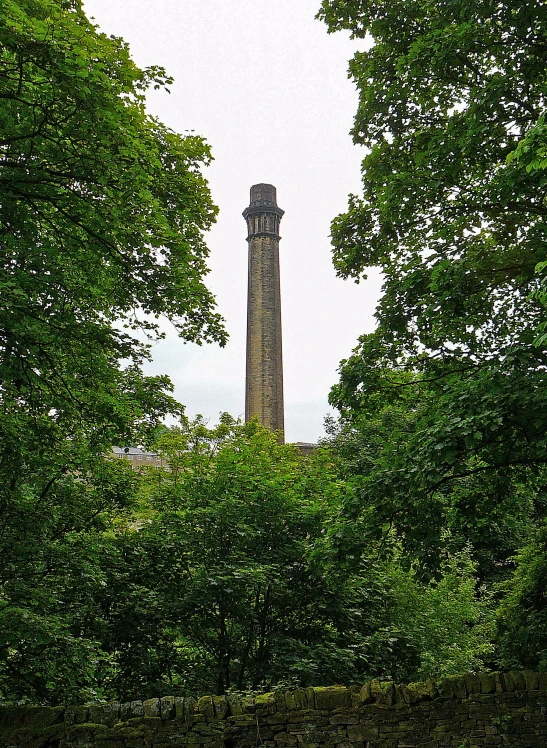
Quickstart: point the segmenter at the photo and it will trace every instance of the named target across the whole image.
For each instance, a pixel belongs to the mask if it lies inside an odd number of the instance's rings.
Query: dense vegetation
[[[162,86],[169,81],[161,69],[139,70],[132,62],[122,41],[98,34],[85,17],[77,0],[4,0],[0,16],[0,376],[0,677],[3,697],[44,699],[83,688],[98,679],[102,661],[95,644],[82,634],[96,587],[102,585],[97,559],[103,534],[133,495],[132,477],[102,456],[114,445],[143,441],[167,412],[180,412],[166,377],[146,378],[139,367],[148,350],[132,332],[143,328],[151,335],[157,334],[155,317],[166,314],[185,340],[224,340],[225,335],[204,281],[207,251],[202,237],[216,213],[200,168],[210,157],[207,145],[199,137],[181,137],[146,115],[143,100],[147,86]]]
[[[439,559],[459,548],[469,548],[480,578],[502,596],[497,660],[501,663],[547,667],[544,616],[546,590],[544,574],[547,460],[547,338],[545,334],[546,260],[545,112],[547,57],[547,5],[543,2],[527,5],[515,0],[407,0],[385,3],[370,0],[324,0],[320,13],[331,31],[348,28],[354,36],[373,38],[370,51],[356,54],[349,67],[360,96],[352,136],[370,149],[363,163],[363,197],[351,196],[348,211],[333,221],[334,264],[340,276],[360,279],[369,267],[381,267],[384,279],[375,332],[360,339],[359,345],[341,367],[341,378],[330,396],[342,415],[335,439],[344,453],[345,472],[356,485],[356,495],[344,504],[345,531],[338,545],[343,557],[351,547],[356,558],[370,539],[396,539],[425,576],[437,576]]]
[[[201,169],[211,156],[201,137],[176,135],[144,112],[146,87],[170,84],[163,69],[138,70],[122,41],[97,33],[76,0],[3,0],[0,26],[0,700],[48,703],[262,688],[266,685],[352,683],[374,676],[407,680],[502,666],[547,667],[546,600],[547,543],[546,244],[544,235],[547,135],[543,114],[547,63],[547,5],[473,0],[324,1],[320,13],[331,32],[344,27],[375,42],[350,63],[360,96],[353,137],[371,149],[363,164],[364,191],[333,224],[334,261],[340,275],[360,279],[371,265],[383,269],[385,289],[377,311],[378,326],[343,364],[331,396],[340,413],[322,447],[306,458],[255,423],[242,424],[223,414],[217,427],[186,420],[166,377],[145,378],[140,365],[148,354],[136,331],[158,336],[157,318],[168,316],[184,340],[225,342],[225,333],[205,282],[207,251],[203,238],[216,214]],[[162,454],[170,469],[136,472],[109,455],[112,444],[142,444]],[[178,417],[177,427],[161,426],[167,413]]]

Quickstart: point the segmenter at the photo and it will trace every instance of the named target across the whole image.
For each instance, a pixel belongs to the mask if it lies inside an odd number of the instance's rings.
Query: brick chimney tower
[[[284,431],[284,416],[281,311],[279,261],[280,221],[284,213],[276,204],[276,187],[268,184],[259,184],[251,187],[249,207],[242,213],[247,222],[249,251],[246,379],[246,395],[245,420],[249,421],[256,415],[264,426],[272,430]]]

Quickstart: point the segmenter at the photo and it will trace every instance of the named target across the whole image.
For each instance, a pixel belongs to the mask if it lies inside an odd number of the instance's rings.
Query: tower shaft
[[[249,422],[255,415],[265,427],[284,432],[283,374],[279,250],[279,224],[284,212],[277,206],[275,186],[264,184],[252,186],[250,204],[243,214],[247,222],[249,251],[246,380],[246,395],[245,420]]]

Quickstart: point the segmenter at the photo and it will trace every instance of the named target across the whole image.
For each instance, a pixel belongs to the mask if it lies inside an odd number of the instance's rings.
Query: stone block
[[[314,705],[313,701],[310,705],[309,700],[308,689],[296,689],[294,692],[294,696],[297,708],[301,710],[310,709],[314,709]]]
[[[277,712],[265,718],[268,725],[277,725],[286,724],[287,720],[287,713],[282,713]]]
[[[499,693],[503,692],[503,685],[501,680],[500,673],[496,671],[495,671],[491,673],[491,677],[494,679],[495,687],[495,693]]]
[[[371,687],[371,683],[367,682],[361,687],[359,694],[361,703],[365,704],[369,703],[373,700]]]
[[[380,705],[392,705],[395,701],[395,687],[393,683],[387,682],[380,682],[381,687],[381,691],[379,695],[376,700],[376,703]]]
[[[296,725],[299,723],[303,723],[309,720],[311,714],[310,710],[299,710],[286,714],[286,723],[291,726],[291,729],[296,729]]]
[[[244,696],[241,700],[241,707],[243,714],[254,714],[256,711],[255,698],[248,696]]]
[[[196,710],[197,700],[191,696],[184,698],[184,714],[186,718],[194,717]]]
[[[307,709],[312,710],[316,709],[315,700],[315,693],[313,687],[309,687],[305,689]]]
[[[295,697],[293,691],[289,691],[284,693],[285,699],[286,709],[289,711],[294,711],[297,709],[297,705]]]
[[[213,703],[211,696],[205,696],[200,698],[197,702],[197,706],[196,711],[203,716],[209,721],[213,719],[215,715]]]
[[[161,718],[160,701],[158,698],[152,698],[147,700],[143,701],[143,705],[144,715],[145,718]]]
[[[356,716],[349,716],[346,712],[341,714],[336,714],[329,718],[328,723],[335,725],[350,725],[359,724],[359,718]]]
[[[144,710],[142,701],[132,701],[130,704],[130,712],[132,718],[143,717],[144,715]]]
[[[514,689],[512,690],[518,691],[522,691],[526,689],[526,682],[523,675],[521,671],[510,671],[508,674],[511,678],[514,684]]]
[[[542,673],[538,673],[538,688],[542,691],[546,692],[547,690],[547,673],[545,672],[540,672]]]
[[[433,699],[437,698],[439,694],[438,691],[435,681],[433,678],[427,678],[424,682],[426,685],[428,689],[430,694],[430,698]]]
[[[222,720],[226,719],[229,713],[229,707],[228,702],[225,696],[214,696],[212,697],[216,718]]]
[[[476,674],[466,674],[464,677],[465,684],[467,689],[468,695],[480,693],[480,680]]]
[[[111,705],[101,704],[90,705],[89,710],[88,718],[90,724],[96,724],[109,725],[110,723],[111,711],[109,707]]]
[[[286,711],[287,709],[285,695],[285,693],[281,691],[275,691],[274,694],[275,702],[277,711]]]
[[[314,687],[315,702],[317,709],[327,709],[327,710],[351,707],[351,693],[346,687]]]
[[[406,686],[406,693],[403,695],[408,704],[416,704],[422,701],[431,699],[431,688],[429,684],[425,682],[417,682],[415,683],[411,683]],[[453,687],[451,691],[453,694]]]
[[[365,724],[348,727],[347,735],[349,740],[352,744],[375,739],[379,734],[379,726],[377,725],[364,723]]]
[[[161,697],[160,704],[160,711],[162,720],[170,720],[175,719],[175,698],[171,696]]]
[[[131,716],[131,702],[125,702],[120,705],[120,714],[119,716],[120,722],[126,722]]]
[[[55,707],[37,706],[39,707],[19,708],[26,710],[24,722],[25,726],[30,725],[41,729],[62,723],[64,719],[65,707]],[[11,709],[15,710],[20,707],[4,707],[4,709]]]
[[[530,670],[523,670],[522,674],[524,678],[527,690],[538,690],[539,684],[538,673],[534,671]]]
[[[258,714],[270,714],[276,711],[276,705],[275,696],[273,692],[269,692],[257,695],[254,699],[255,708]]]
[[[382,690],[381,684],[379,680],[373,679],[370,683],[372,698],[374,702],[381,696]]]
[[[276,734],[274,739],[277,745],[289,746],[293,746],[297,744],[297,737],[298,736],[283,732],[281,732]]]
[[[120,714],[121,704],[118,702],[112,702],[106,705],[106,709],[108,722],[106,723],[110,726],[113,726],[120,721]]]
[[[465,680],[463,677],[457,676],[449,676],[448,680],[452,683],[452,690],[454,697],[460,699],[464,699],[467,697],[468,693]]]
[[[184,697],[175,697],[174,701],[175,713],[175,719],[180,720],[184,718]]]
[[[65,724],[70,725],[76,724],[83,723],[88,721],[88,715],[89,711],[88,707],[84,706],[69,706],[65,709],[64,716],[64,720]]]
[[[453,682],[452,678],[443,678],[438,686],[439,693],[443,699],[450,699],[454,698],[454,693]]]
[[[480,692],[484,694],[491,694],[495,692],[496,688],[495,681],[493,677],[488,673],[484,672],[480,672],[477,676],[479,680],[480,684]]]

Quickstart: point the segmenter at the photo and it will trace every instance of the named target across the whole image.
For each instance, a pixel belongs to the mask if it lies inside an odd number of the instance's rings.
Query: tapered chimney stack
[[[246,395],[245,420],[249,421],[256,415],[262,424],[272,430],[284,432],[284,414],[281,312],[279,258],[280,221],[284,213],[276,204],[276,187],[268,184],[258,184],[250,188],[250,206],[242,213],[247,222],[249,254],[248,277],[247,353],[246,362]]]

